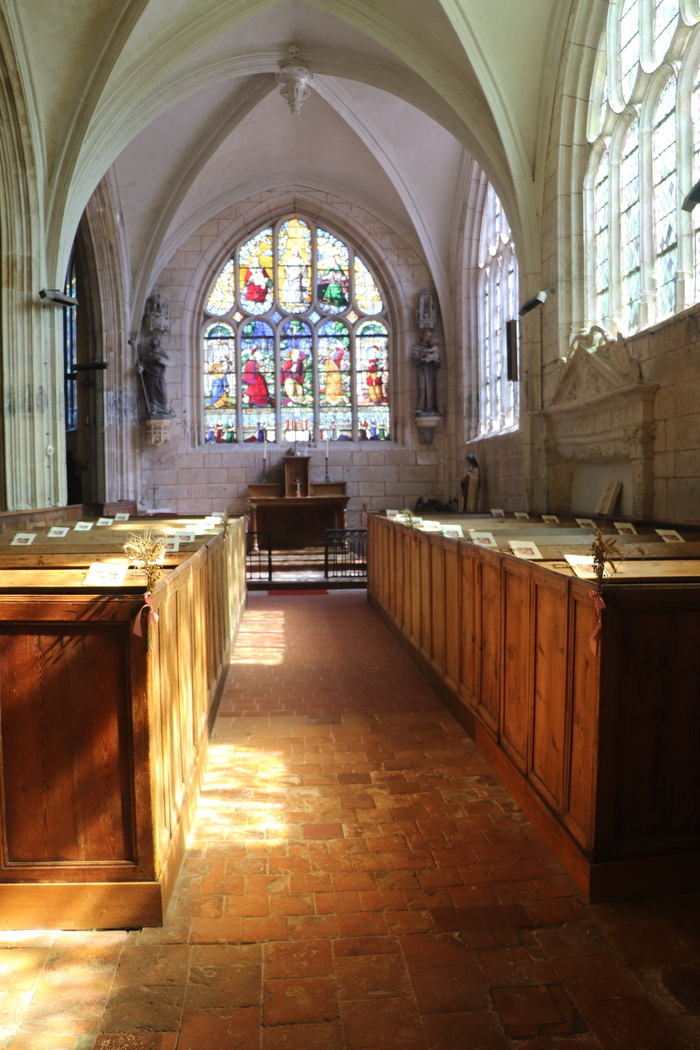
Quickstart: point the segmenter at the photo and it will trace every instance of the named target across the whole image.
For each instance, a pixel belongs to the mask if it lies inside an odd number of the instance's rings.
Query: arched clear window
[[[479,257],[480,276],[478,284],[479,306],[478,314],[479,348],[479,408],[480,430],[482,434],[494,433],[515,425],[518,420],[518,384],[507,377],[506,321],[516,317],[518,280],[517,261],[511,232],[501,202],[489,183],[482,223]]]
[[[656,111],[652,137],[652,179],[654,246],[656,270],[656,285],[659,295],[658,317],[666,317],[676,310],[675,281],[677,266],[677,201],[675,112],[676,100],[676,78],[672,75],[663,88]]]
[[[619,26],[620,53],[619,57],[620,69],[620,78],[622,93],[625,102],[629,101],[637,76],[640,53],[640,0],[624,0],[621,11]]]
[[[595,290],[598,316],[604,318],[608,316],[609,310],[610,239],[609,235],[610,189],[609,154],[607,148],[600,159],[596,174],[594,190],[594,234],[595,256]]]
[[[695,185],[700,179],[700,65],[695,72],[691,101],[692,143],[693,154],[692,161],[692,184]],[[694,261],[695,280],[694,285],[694,301],[700,301],[700,205],[696,207],[692,213],[693,225],[693,248],[692,257]]]
[[[632,332],[638,328],[641,284],[640,277],[641,262],[640,191],[639,121],[635,119],[627,132],[622,149],[620,164],[620,273],[622,320],[625,331]]]
[[[586,252],[590,261],[586,290],[586,321],[627,335],[682,310],[700,298],[700,217],[680,211],[680,201],[700,175],[700,76],[697,71],[700,40],[697,5],[681,0],[610,0],[608,17],[593,75],[587,124],[591,157],[584,183]],[[690,179],[690,150],[679,151],[677,143],[692,143],[693,183]]]
[[[679,0],[655,0],[653,15],[653,59],[655,68],[663,61],[672,41],[678,24],[680,9]]]
[[[366,263],[346,241],[296,214],[261,230],[238,246],[219,274],[207,303],[203,334],[204,441],[225,442],[380,440],[390,440],[389,379],[389,331],[385,298]]]

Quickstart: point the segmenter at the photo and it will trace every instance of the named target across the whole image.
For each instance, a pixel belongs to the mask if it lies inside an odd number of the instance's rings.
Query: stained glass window
[[[518,418],[518,384],[508,379],[505,322],[517,316],[518,279],[517,261],[511,233],[501,202],[493,187],[489,183],[482,224],[479,254],[480,277],[479,282],[479,413],[481,434],[493,433],[515,425]]]
[[[391,434],[389,399],[389,332],[384,298],[369,268],[351,246],[326,229],[296,215],[262,229],[239,246],[218,275],[204,310],[208,316],[203,328],[204,370],[204,440],[217,441],[310,443],[319,440],[390,440]]]
[[[673,75],[667,82],[660,96],[653,128],[652,161],[654,247],[656,262],[656,282],[659,296],[658,317],[665,317],[674,312],[676,306],[675,295],[675,281],[677,265],[676,162],[676,129],[675,125],[676,79]]]

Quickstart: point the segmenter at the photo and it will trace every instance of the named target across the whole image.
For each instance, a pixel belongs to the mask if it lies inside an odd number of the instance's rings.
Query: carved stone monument
[[[558,381],[549,405],[539,414],[540,432],[536,450],[546,463],[546,502],[553,512],[570,510],[572,481],[577,464],[605,465],[626,464],[631,473],[630,505],[633,516],[640,519],[651,517],[653,502],[653,465],[655,426],[653,414],[654,398],[658,387],[644,382],[640,362],[631,354],[626,340],[613,338],[595,325],[588,333],[574,337],[567,361],[561,363]]]

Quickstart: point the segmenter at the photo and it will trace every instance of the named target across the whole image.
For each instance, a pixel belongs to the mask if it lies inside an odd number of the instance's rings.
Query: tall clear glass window
[[[692,184],[695,185],[700,179],[700,67],[695,71],[694,84],[691,97],[692,147],[693,152],[692,161]],[[692,213],[693,227],[693,254],[695,273],[695,279],[694,298],[696,302],[700,300],[700,206],[696,206]]]
[[[621,87],[625,102],[629,101],[637,76],[640,53],[640,5],[639,0],[624,0],[621,13],[619,27],[620,55],[619,54]]]
[[[261,230],[237,247],[219,274],[207,302],[203,338],[204,441],[218,443],[279,441],[288,442],[389,440],[391,436],[389,398],[389,330],[385,298],[365,261],[345,242],[330,231],[296,215]]]
[[[589,259],[586,298],[586,320],[625,335],[670,316],[700,299],[700,207],[691,216],[679,209],[686,181],[700,179],[700,26],[684,0],[611,0],[592,79],[587,127],[591,153],[584,191],[586,202],[586,251]],[[678,141],[692,145],[692,155],[678,153]],[[606,244],[611,247],[606,261]]]
[[[652,175],[654,248],[656,264],[656,284],[659,296],[658,317],[667,317],[676,310],[675,283],[677,264],[677,198],[675,109],[676,103],[676,79],[673,75],[666,84],[661,94],[657,108],[652,137]]]
[[[604,318],[608,316],[609,310],[610,241],[609,230],[610,195],[609,154],[606,149],[600,160],[596,175],[594,193],[594,233],[595,255],[595,287],[597,316]]]
[[[641,253],[640,248],[641,233],[640,224],[640,169],[639,146],[639,123],[636,119],[629,129],[624,142],[620,164],[620,265],[622,322],[625,332],[633,332],[639,327],[639,307],[641,287],[640,276]]]
[[[507,378],[506,321],[516,317],[518,280],[517,261],[511,232],[501,202],[489,183],[482,223],[479,258],[479,320],[480,430],[482,434],[493,433],[514,426],[518,421],[518,383]]]
[[[63,306],[63,335],[65,378],[64,386],[65,402],[65,427],[67,431],[77,430],[78,420],[77,387],[76,376],[77,352],[77,315],[75,307]],[[77,284],[75,252],[72,253],[64,286],[64,294],[76,299],[77,293]]]
[[[655,65],[659,65],[663,60],[673,39],[679,19],[679,0],[655,0],[653,19],[653,39],[654,61]]]

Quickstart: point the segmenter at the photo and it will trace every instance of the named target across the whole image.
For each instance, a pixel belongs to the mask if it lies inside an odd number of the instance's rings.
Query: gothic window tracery
[[[507,377],[506,321],[517,317],[517,300],[518,278],[517,259],[510,228],[500,200],[493,187],[489,183],[482,222],[478,263],[480,271],[478,284],[479,382],[479,426],[481,434],[492,434],[516,425],[518,421],[518,384]]]
[[[696,276],[700,255],[700,217],[681,211],[682,199],[700,176],[700,4],[695,0],[612,0],[593,76],[588,119],[590,158],[584,186],[587,261],[586,308],[588,326],[595,323],[614,333],[630,334],[682,310],[700,299],[700,279]]]
[[[222,442],[289,442],[390,440],[389,377],[389,333],[386,300],[367,264],[348,242],[296,214],[258,231],[236,248],[216,279],[206,305],[203,338],[204,441]]]

